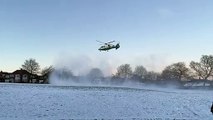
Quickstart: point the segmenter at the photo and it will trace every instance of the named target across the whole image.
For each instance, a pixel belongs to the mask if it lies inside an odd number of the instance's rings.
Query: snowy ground
[[[4,120],[9,119],[18,119],[22,120],[37,119],[57,119],[61,120],[66,119],[140,119],[153,120],[188,119],[209,120],[213,120],[213,116],[210,112],[210,107],[213,100],[213,91],[191,90],[160,89],[151,88],[141,89],[136,89],[116,87],[60,87],[48,85],[38,85],[16,84],[0,84],[0,119]]]

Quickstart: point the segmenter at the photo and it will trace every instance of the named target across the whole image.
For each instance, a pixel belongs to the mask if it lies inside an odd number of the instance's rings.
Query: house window
[[[4,76],[7,78],[9,78],[9,75]]]
[[[20,80],[20,75],[18,74],[16,74],[15,77],[16,80]]]
[[[13,73],[12,75],[11,73],[10,77],[14,77]]]
[[[27,80],[28,78],[27,74],[24,74],[23,76],[23,80]]]

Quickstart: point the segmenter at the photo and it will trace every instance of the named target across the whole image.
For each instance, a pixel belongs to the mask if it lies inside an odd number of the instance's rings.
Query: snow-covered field
[[[116,87],[81,87],[41,85],[17,84],[0,84],[0,119],[4,120],[11,119],[29,120],[32,119],[46,119],[50,120],[57,119],[63,120],[64,119],[136,119],[157,120],[168,119],[166,120],[175,119],[188,119],[209,120],[213,120],[213,116],[210,112],[210,107],[213,100],[213,91],[207,90],[188,90],[166,89],[144,88],[140,89]]]

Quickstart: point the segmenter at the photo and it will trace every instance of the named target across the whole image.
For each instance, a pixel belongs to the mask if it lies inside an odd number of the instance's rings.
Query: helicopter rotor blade
[[[116,41],[114,40],[112,41],[106,42],[108,43],[112,43]]]
[[[96,41],[100,43],[105,44],[104,42],[96,40]]]

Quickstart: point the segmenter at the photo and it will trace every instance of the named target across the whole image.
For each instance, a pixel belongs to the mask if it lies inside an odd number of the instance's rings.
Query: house
[[[14,82],[17,83],[29,83],[31,78],[34,76],[32,75],[28,72],[26,70],[20,69],[22,70],[17,70],[12,73],[14,76]]]
[[[36,75],[37,74],[32,74],[25,70],[21,69],[19,70],[17,70],[11,73],[6,72],[2,72],[1,70],[0,75],[0,82],[15,83],[44,83],[45,80],[43,79],[46,79],[42,76]]]
[[[2,72],[1,70],[0,75],[0,82],[5,82],[5,78],[4,80],[6,72]]]
[[[6,72],[2,72],[1,70],[0,75],[0,82],[14,82],[14,75],[10,73]]]

